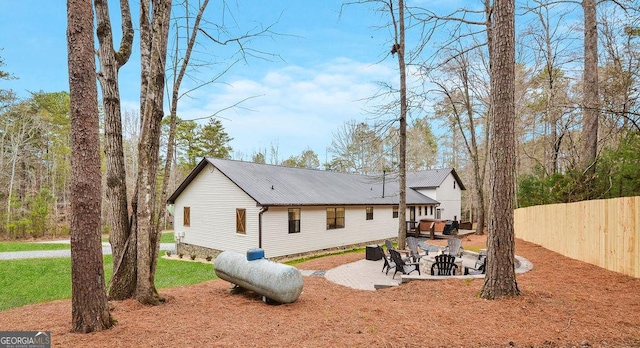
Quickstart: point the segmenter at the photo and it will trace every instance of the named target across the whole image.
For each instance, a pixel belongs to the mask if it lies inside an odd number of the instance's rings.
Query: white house
[[[174,210],[174,229],[179,253],[216,256],[221,251],[229,250],[244,253],[249,249],[258,247],[264,249],[265,257],[273,258],[367,243],[397,236],[399,194],[397,178],[389,176],[367,176],[211,158],[204,158],[167,201]],[[453,168],[407,173],[407,218],[414,221],[424,218],[456,218],[460,216],[460,196],[464,187]]]

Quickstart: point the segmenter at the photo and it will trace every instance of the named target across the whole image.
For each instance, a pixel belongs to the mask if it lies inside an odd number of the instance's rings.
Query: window
[[[236,209],[236,231],[237,233],[246,234],[246,209]]]
[[[183,207],[183,226],[190,226],[190,207]]]
[[[393,209],[392,216],[394,218],[398,218],[398,209],[399,207],[394,205],[392,209]]]
[[[288,210],[288,227],[289,233],[299,233],[300,231],[300,211],[302,211],[298,208],[291,208],[289,209]]]
[[[454,179],[453,184],[453,188],[456,189],[456,182]]]
[[[418,215],[421,216],[422,214],[422,206],[419,206],[418,209],[419,209],[418,211]],[[425,211],[426,213],[426,210]]]
[[[373,220],[373,208],[371,205],[370,207],[366,207],[366,220]]]
[[[345,212],[344,207],[338,207],[334,208],[327,208],[327,229],[331,229],[344,228],[345,226]]]
[[[430,206],[430,215],[433,215],[433,206]]]
[[[441,219],[441,209],[436,209],[436,217],[434,218],[438,219]]]

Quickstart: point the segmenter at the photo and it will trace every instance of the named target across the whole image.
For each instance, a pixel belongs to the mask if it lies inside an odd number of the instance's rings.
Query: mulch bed
[[[516,253],[535,264],[532,270],[517,277],[522,296],[490,301],[476,297],[484,283],[482,279],[454,279],[442,281],[413,281],[396,287],[373,291],[354,290],[331,282],[319,276],[304,277],[304,291],[295,303],[283,305],[267,305],[251,292],[232,295],[228,292],[230,284],[219,279],[196,285],[159,290],[168,299],[165,304],[153,307],[141,305],[133,300],[111,302],[112,315],[119,322],[113,329],[89,334],[70,334],[71,306],[69,299],[28,306],[0,312],[0,330],[51,330],[53,346],[60,347],[216,346],[235,347],[509,347],[640,347],[640,280],[567,258],[533,244],[516,240]],[[325,270],[364,258],[363,252],[318,258],[296,266],[301,269]],[[463,247],[482,246],[487,237],[474,235],[463,238]]]

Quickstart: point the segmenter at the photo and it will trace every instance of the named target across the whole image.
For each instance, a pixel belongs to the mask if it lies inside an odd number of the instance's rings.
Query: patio
[[[409,275],[396,274],[395,279],[393,277],[394,270],[393,268],[386,274],[382,270],[384,263],[383,259],[375,261],[363,259],[327,270],[324,274],[325,279],[341,285],[356,289],[373,291],[379,289],[393,286],[397,286],[403,283],[414,280],[433,280],[483,278],[484,274],[472,275],[464,275],[464,267],[474,267],[479,254],[471,251],[464,250],[461,258],[456,258],[456,262],[460,271],[460,275],[450,276],[430,276],[430,265],[435,255],[435,253],[424,258],[420,263],[420,276],[415,271]],[[525,258],[516,255],[516,273],[523,273],[533,269],[533,264]],[[314,271],[303,271],[303,275],[309,276],[314,274]]]

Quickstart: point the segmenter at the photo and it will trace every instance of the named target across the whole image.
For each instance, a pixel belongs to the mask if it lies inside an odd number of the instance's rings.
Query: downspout
[[[267,206],[263,206],[259,212],[259,221],[258,240],[258,248],[262,248],[262,217],[263,213],[267,211],[270,208]]]

